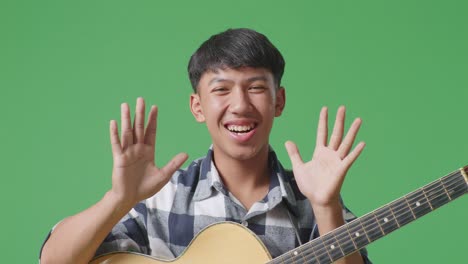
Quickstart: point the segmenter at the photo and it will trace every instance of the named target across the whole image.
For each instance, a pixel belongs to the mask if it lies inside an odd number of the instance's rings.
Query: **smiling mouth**
[[[257,124],[253,123],[254,124],[246,125],[225,125],[226,129],[233,133],[239,134],[239,135],[248,133],[254,129],[256,128]]]

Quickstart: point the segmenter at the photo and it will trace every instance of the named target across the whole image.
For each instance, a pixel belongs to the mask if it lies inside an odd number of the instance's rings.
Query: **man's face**
[[[220,69],[216,72],[205,72],[200,79],[198,87],[198,93],[191,96],[191,111],[198,122],[205,122],[212,138],[215,154],[221,154],[233,159],[244,160],[255,157],[260,151],[268,149],[269,136],[273,123],[274,117],[280,116],[285,104],[285,95],[283,87],[276,91],[274,79],[270,71],[262,68],[243,67],[238,69]]]

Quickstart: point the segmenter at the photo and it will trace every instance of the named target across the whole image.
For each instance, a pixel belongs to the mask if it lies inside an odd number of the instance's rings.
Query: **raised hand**
[[[177,155],[162,168],[158,168],[155,163],[155,147],[157,123],[157,106],[152,106],[150,110],[147,127],[145,131],[144,121],[145,119],[145,104],[143,98],[138,98],[137,103],[133,127],[132,128],[129,107],[127,103],[121,104],[121,130],[122,136],[120,141],[116,120],[112,120],[110,124],[110,135],[113,157],[112,192],[119,201],[128,207],[133,207],[136,203],[153,195],[159,191],[169,180],[172,175],[185,161],[189,157],[184,152]]]
[[[285,144],[287,151],[292,163],[293,170],[299,189],[309,200],[313,206],[318,206],[325,207],[329,205],[339,203],[340,195],[340,190],[346,174],[350,167],[360,154],[365,146],[364,142],[361,142],[350,152],[358,131],[361,124],[361,119],[355,119],[343,140],[345,113],[345,107],[341,106],[338,110],[332,135],[327,145],[328,125],[328,112],[326,107],[322,108],[320,115],[317,133],[316,145],[311,161],[303,162],[297,147],[293,142],[289,141]]]

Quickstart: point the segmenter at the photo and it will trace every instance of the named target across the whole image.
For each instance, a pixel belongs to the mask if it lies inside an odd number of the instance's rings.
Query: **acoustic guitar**
[[[467,193],[468,189],[468,166],[465,166],[402,197],[313,240],[304,244],[273,259],[262,242],[253,232],[241,225],[233,222],[222,222],[211,225],[204,229],[195,237],[187,248],[178,258],[171,260],[163,260],[141,254],[125,252],[116,252],[101,256],[93,260],[90,264],[214,264],[267,263],[271,264],[278,263],[284,264],[291,263],[329,264],[355,252],[376,240],[404,226]]]

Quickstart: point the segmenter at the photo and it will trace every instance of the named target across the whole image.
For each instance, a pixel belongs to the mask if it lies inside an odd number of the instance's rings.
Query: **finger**
[[[304,163],[303,162],[303,161],[300,154],[298,149],[295,143],[291,141],[287,141],[285,144],[286,149],[289,157],[291,161],[293,167],[296,167]]]
[[[328,112],[327,107],[323,107],[321,110],[319,120],[317,131],[317,135],[316,144],[318,146],[325,146],[327,141],[328,129]]]
[[[333,150],[337,150],[339,146],[341,143],[344,131],[345,110],[345,106],[340,106],[337,113],[335,122],[333,132],[330,139],[329,145]]]
[[[339,153],[341,159],[344,159],[348,154],[353,144],[357,134],[361,125],[362,121],[360,118],[356,118],[352,124],[343,141],[338,149],[338,153]]]
[[[173,175],[175,171],[181,167],[183,163],[187,160],[188,156],[186,153],[179,153],[161,169],[162,177],[165,178],[169,178]]]
[[[118,133],[118,128],[117,124],[115,120],[111,120],[110,123],[110,138],[113,156],[117,155],[122,153],[121,145]]]
[[[121,139],[122,145],[122,149],[125,150],[128,146],[130,144],[133,142],[133,135],[131,127],[131,123],[130,112],[129,107],[127,103],[123,103],[121,106],[121,120],[122,132],[121,130],[122,136],[122,141]]]
[[[145,103],[143,98],[139,97],[140,98],[137,98],[136,108],[134,121],[133,132],[133,143],[143,143],[144,141],[144,131],[145,111]]]
[[[154,149],[155,145],[156,138],[157,120],[158,110],[156,106],[153,105],[150,110],[147,127],[146,128],[144,139],[144,143],[153,147]]]
[[[362,152],[365,146],[365,144],[364,142],[360,142],[353,150],[349,155],[348,154],[344,160],[343,159],[347,171],[349,168],[359,156]]]

